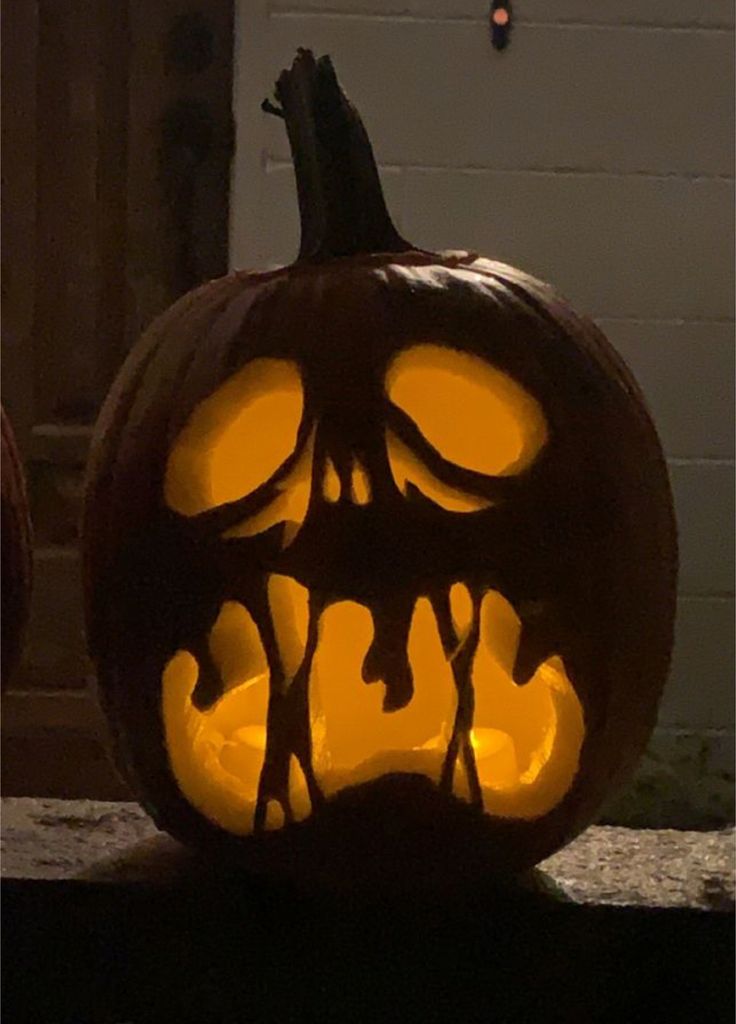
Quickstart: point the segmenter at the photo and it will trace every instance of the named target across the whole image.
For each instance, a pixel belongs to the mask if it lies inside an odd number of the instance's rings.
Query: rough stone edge
[[[594,826],[572,843],[542,864],[531,884],[534,889],[582,904],[657,907],[683,907],[725,911],[734,909],[734,833],[731,829],[706,832],[635,829],[607,826]],[[2,801],[3,860],[2,870],[4,878],[93,881],[121,885],[144,883],[176,887],[198,870],[194,856],[169,837],[158,833],[153,823],[136,803],[71,800],[6,798]]]

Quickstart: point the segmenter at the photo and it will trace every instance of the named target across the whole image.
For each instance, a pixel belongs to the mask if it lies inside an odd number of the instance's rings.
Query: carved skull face
[[[241,836],[309,815],[336,792],[366,794],[386,774],[400,787],[408,772],[485,811],[499,861],[521,867],[545,856],[591,819],[614,778],[638,756],[651,727],[667,664],[673,602],[673,543],[669,506],[650,494],[668,495],[659,446],[629,378],[599,334],[532,278],[481,259],[414,254],[357,258],[217,281],[176,306],[131,357],[103,414],[88,495],[87,562],[90,631],[102,695],[117,731],[125,772],[159,823],[187,840]]]
[[[393,772],[421,772],[442,788],[505,816],[531,818],[551,809],[571,786],[583,738],[583,713],[553,635],[539,635],[539,621],[553,604],[539,547],[543,525],[535,511],[551,429],[538,398],[481,347],[414,331],[407,337],[379,333],[369,343],[345,345],[332,322],[323,335],[314,329],[307,349],[284,340],[278,354],[253,354],[195,408],[171,445],[164,482],[165,501],[218,568],[193,636],[169,662],[164,675],[165,727],[172,768],[187,798],[223,827],[241,833],[305,814],[340,788]],[[520,612],[528,617],[523,645]]]

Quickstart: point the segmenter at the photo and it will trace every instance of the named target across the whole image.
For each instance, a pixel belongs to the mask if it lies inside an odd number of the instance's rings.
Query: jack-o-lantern
[[[29,609],[32,573],[31,540],[31,526],[22,464],[10,422],[4,410],[0,407],[1,463],[1,519],[2,577],[1,670],[2,689],[6,688],[19,661]]]
[[[337,799],[386,815],[411,812],[409,793],[419,777],[437,793],[438,809],[460,800],[483,813],[498,866],[524,869],[587,825],[614,783],[631,769],[653,726],[671,646],[676,554],[670,492],[660,446],[636,384],[594,324],[579,317],[548,287],[516,269],[466,253],[422,252],[401,239],[387,215],[370,146],[358,115],[339,88],[330,63],[303,51],[276,85],[294,155],[303,231],[300,256],[292,266],[263,273],[234,273],[186,295],[151,327],[125,364],[101,414],[91,465],[85,520],[89,634],[100,687],[126,775],[158,824],[187,841],[238,840],[321,815]]]

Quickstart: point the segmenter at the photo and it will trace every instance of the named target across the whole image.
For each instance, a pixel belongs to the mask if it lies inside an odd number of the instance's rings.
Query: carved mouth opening
[[[163,712],[166,742],[172,771],[183,794],[205,817],[238,836],[308,817],[322,801],[343,789],[398,772],[425,775],[442,791],[475,804],[494,815],[530,819],[548,812],[565,796],[575,776],[584,734],[583,710],[559,655],[539,663],[529,682],[519,687],[511,676],[520,637],[520,621],[511,604],[496,590],[474,595],[463,582],[453,584],[442,603],[420,596],[411,608],[406,628],[382,636],[379,616],[363,605],[347,600],[321,608],[298,582],[282,575],[269,578],[269,600],[281,665],[270,667],[257,626],[243,603],[225,601],[207,640],[207,651],[224,691],[207,710],[199,710],[191,699],[203,667],[191,651],[177,650],[163,672]],[[407,666],[410,693],[392,701],[392,678]]]

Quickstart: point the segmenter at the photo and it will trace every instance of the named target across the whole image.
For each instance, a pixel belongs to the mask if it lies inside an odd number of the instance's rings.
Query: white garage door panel
[[[709,594],[733,594],[734,536],[734,465],[711,463],[669,465],[680,538],[680,592],[686,595]]]
[[[583,310],[597,317],[675,318],[696,319],[727,318],[733,316],[732,291],[733,268],[732,185],[728,182],[680,179],[501,172],[417,171],[405,171],[404,231],[411,240],[427,248],[477,248],[480,252],[520,266],[552,282]]]
[[[568,23],[661,26],[733,26],[733,6],[729,0],[709,0],[705,3],[693,4],[692,0],[616,0],[615,4],[607,0],[523,0],[515,7],[515,24],[522,25],[529,23]],[[411,16],[425,18],[452,18],[486,20],[490,6],[490,0],[271,0],[269,7],[276,12],[332,11],[361,16]]]
[[[408,238],[420,246],[440,249],[467,247],[517,265],[552,282],[581,309],[597,317],[712,319],[732,317],[732,228],[729,215],[730,185],[720,182],[547,174],[434,172],[382,170],[389,207]],[[236,265],[261,265],[291,261],[298,242],[296,195],[290,169],[280,167],[263,176],[249,194],[233,236],[233,258]]]
[[[600,320],[599,325],[630,366],[643,390],[668,455],[680,458],[732,459],[734,455],[734,411],[733,384],[735,372],[734,323],[623,321]]]
[[[722,728],[734,725],[733,677],[734,655],[734,601],[730,599],[693,599],[681,598],[678,608],[675,648],[670,676],[661,704],[659,718],[659,725],[694,728]]]
[[[235,100],[238,137],[233,176],[231,252],[233,265],[266,266],[293,260],[298,244],[297,204],[283,122],[260,113],[259,104],[300,45],[333,55],[341,79],[361,110],[375,145],[391,213],[405,236],[423,248],[469,248],[527,269],[557,286],[578,309],[595,317],[633,370],[645,393],[668,457],[680,533],[680,592],[672,673],[658,717],[662,734],[692,735],[711,759],[721,736],[733,736],[734,561],[733,94],[733,0],[517,0],[510,48],[500,55],[489,45],[489,0],[239,0]],[[711,779],[701,765],[705,804]]]
[[[605,169],[614,171],[729,175],[732,170],[733,135],[722,128],[729,123],[732,38],[727,32],[682,33],[589,28],[583,40],[579,29],[543,26],[520,28],[512,50],[500,56],[492,49],[485,24],[469,22],[413,22],[378,19],[357,22],[339,17],[271,17],[266,41],[271,76],[290,63],[299,45],[332,55],[348,94],[357,97],[381,163],[414,165]],[[285,133],[272,127],[268,144],[275,156],[288,157]]]

